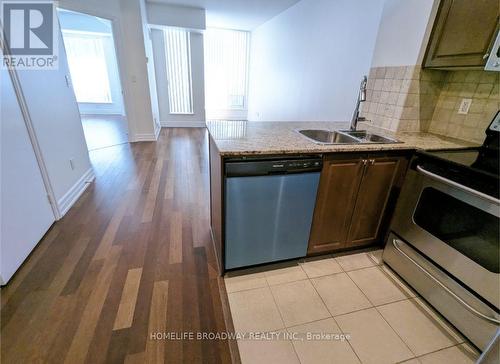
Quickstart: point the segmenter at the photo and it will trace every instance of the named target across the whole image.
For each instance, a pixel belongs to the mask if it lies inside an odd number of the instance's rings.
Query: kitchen
[[[169,362],[300,363],[499,363],[500,286],[499,217],[500,59],[499,6],[495,0],[358,1],[316,0],[258,2],[263,9],[239,2],[161,0],[137,2],[137,22],[148,29],[144,34],[146,61],[121,62],[120,55],[131,45],[116,41],[118,53],[131,142],[89,153],[95,180],[88,178],[79,195],[37,244],[12,271],[7,284],[2,270],[2,359],[6,362]],[[248,59],[230,70],[244,70],[245,78],[231,95],[217,85],[227,83],[216,59],[211,47],[223,32],[212,23],[223,7],[233,9],[225,28],[247,32],[223,39],[246,51]],[[113,19],[106,11],[92,12],[83,5],[67,0],[60,3],[65,9]],[[172,96],[173,76],[193,86]],[[132,0],[125,5],[110,5],[110,11],[130,15]],[[152,121],[151,130],[139,130],[133,119]],[[173,43],[189,49],[182,57],[174,58]],[[221,99],[230,99],[234,108],[225,109]],[[142,78],[131,68],[142,64]],[[139,97],[148,97],[150,104],[141,106]],[[258,26],[242,26],[252,19]]]

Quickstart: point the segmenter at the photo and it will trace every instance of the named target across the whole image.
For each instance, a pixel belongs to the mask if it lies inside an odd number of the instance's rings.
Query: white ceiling
[[[219,27],[244,30],[251,30],[262,24],[276,15],[280,13],[299,1],[300,0],[147,0],[150,2],[162,3],[167,4],[206,9],[206,14],[207,26],[212,27]]]

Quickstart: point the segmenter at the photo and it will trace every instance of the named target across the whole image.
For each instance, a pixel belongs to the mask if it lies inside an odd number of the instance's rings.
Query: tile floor
[[[388,267],[382,264],[382,250],[333,257],[329,256],[229,273],[225,279],[233,321],[236,332],[247,334],[246,338],[237,342],[243,364],[252,363],[400,363],[474,363],[479,354],[461,335],[410,288]],[[269,340],[250,338],[250,333],[265,333]]]

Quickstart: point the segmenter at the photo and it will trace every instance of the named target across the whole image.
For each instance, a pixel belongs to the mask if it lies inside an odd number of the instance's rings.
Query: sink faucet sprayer
[[[363,76],[363,77],[361,82],[357,100],[355,109],[352,118],[350,126],[350,129],[354,131],[356,130],[358,121],[363,120],[364,120],[364,118],[360,118],[359,115],[359,109],[360,103],[366,101],[366,93],[367,75]]]

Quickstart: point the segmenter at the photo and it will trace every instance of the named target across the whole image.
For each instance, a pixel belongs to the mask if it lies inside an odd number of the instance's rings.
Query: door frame
[[[123,82],[126,78],[126,74],[123,63],[120,56],[123,53],[122,40],[120,29],[121,27],[119,18],[102,12],[98,10],[92,10],[92,12],[80,9],[79,7],[72,4],[65,4],[62,6],[57,5],[57,8],[100,18],[110,21],[111,25],[115,56],[118,67],[118,76],[121,90],[124,116],[127,123],[127,128],[128,142],[133,142],[130,138],[131,134],[135,135],[135,132],[131,133],[132,128],[128,117],[130,113],[130,107],[127,102],[128,91],[124,86]],[[60,27],[59,23],[59,31],[62,32]],[[63,46],[64,48],[64,41]]]

